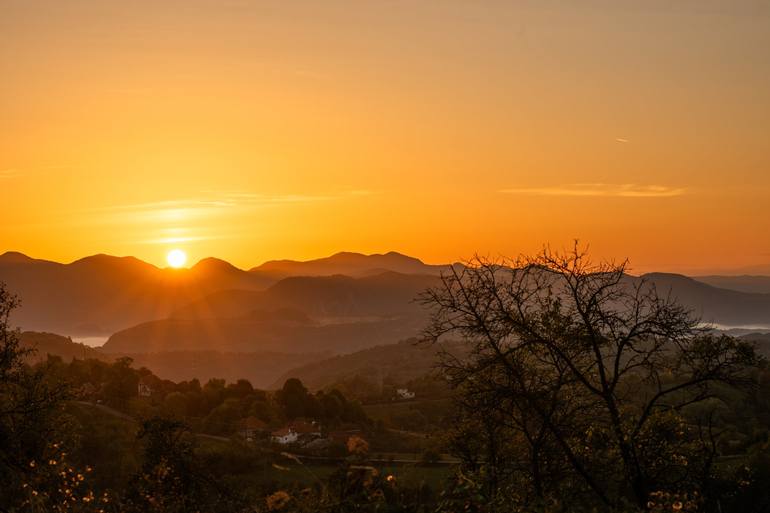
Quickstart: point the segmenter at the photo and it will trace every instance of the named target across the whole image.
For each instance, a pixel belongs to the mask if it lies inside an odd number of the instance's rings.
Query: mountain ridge
[[[324,258],[305,261],[284,260],[272,261],[245,271],[221,259],[206,257],[187,269],[160,268],[134,257],[120,257],[104,254],[90,255],[67,264],[37,259],[16,251],[0,254],[0,280],[23,301],[21,308],[14,312],[13,322],[26,330],[49,331],[74,336],[110,335],[146,322],[169,318],[240,317],[254,310],[270,310],[282,307],[294,308],[321,322],[331,319],[359,322],[371,317],[386,318],[406,314],[413,320],[418,318],[408,302],[422,290],[436,283],[439,274],[451,266],[426,264],[419,259],[393,251],[368,255],[352,252],[339,252]],[[763,282],[746,278],[739,284],[732,278],[695,278],[673,273],[649,273],[641,277],[656,283],[661,291],[673,288],[678,297],[707,321],[729,326],[770,325],[770,295],[765,291]],[[401,301],[399,309],[392,306]]]

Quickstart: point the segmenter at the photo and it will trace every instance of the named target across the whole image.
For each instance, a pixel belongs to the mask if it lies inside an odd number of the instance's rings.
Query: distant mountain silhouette
[[[68,362],[74,358],[81,359],[89,358],[109,362],[124,356],[132,357],[134,368],[146,367],[152,369],[157,376],[174,381],[190,380],[197,377],[202,383],[212,378],[223,378],[230,382],[243,378],[247,379],[255,386],[266,389],[280,376],[290,368],[330,357],[328,353],[315,353],[295,354],[272,352],[252,352],[246,353],[210,351],[169,351],[154,353],[108,353],[99,348],[92,348],[73,341],[69,338],[50,333],[22,332],[20,339],[22,347],[34,349],[25,359],[28,363],[44,362],[49,355],[59,357]]]
[[[311,351],[348,352],[378,344],[392,343],[415,335],[424,327],[427,320],[427,311],[413,300],[428,287],[438,283],[437,276],[405,275],[388,271],[379,275],[354,278],[343,276],[295,277],[284,279],[263,291],[222,291],[216,292],[175,311],[169,319],[148,322],[114,333],[105,344],[103,349],[114,352],[147,352],[171,350],[274,351],[297,353]]]
[[[25,359],[28,363],[32,363],[46,360],[49,355],[61,357],[65,361],[71,361],[73,358],[82,359],[90,358],[110,361],[113,358],[107,358],[98,350],[78,342],[74,342],[70,338],[51,333],[39,332],[31,332],[27,331],[20,334],[20,342],[22,347],[29,349],[33,349],[34,351],[26,355]]]
[[[406,315],[424,316],[425,311],[412,300],[425,289],[438,283],[438,277],[422,275],[407,275],[388,271],[377,275],[355,278],[341,275],[285,278],[264,291],[253,291],[233,290],[216,292],[175,311],[171,317],[187,319],[241,316],[253,310],[266,310],[284,307],[298,309],[322,322],[346,318],[379,318]]]
[[[255,302],[254,308],[259,307],[273,309],[282,304],[294,304],[290,297],[276,305],[260,302],[250,292],[261,290],[288,276],[320,276],[345,275],[349,277],[371,276],[391,271],[406,274],[421,274],[436,275],[447,266],[424,265],[420,260],[393,252],[372,255],[344,252],[325,258],[305,262],[287,261],[273,261],[248,271],[241,270],[227,262],[216,258],[205,258],[189,269],[162,269],[132,257],[116,257],[102,254],[86,257],[67,264],[31,258],[21,253],[11,251],[0,255],[0,281],[5,282],[10,290],[22,299],[22,307],[15,311],[12,321],[24,329],[55,332],[78,336],[105,335],[146,321],[162,319],[181,309],[204,299],[212,301],[212,312],[217,315],[236,316],[245,312],[237,306]],[[189,308],[198,308],[196,316],[205,314],[205,301]],[[321,286],[335,288],[335,279]],[[224,311],[226,304],[235,310]],[[288,282],[285,287],[289,289],[293,286]],[[353,296],[347,302],[354,303]]]
[[[386,270],[404,274],[419,274],[438,275],[444,270],[448,269],[449,265],[429,265],[416,258],[408,256],[395,252],[367,255],[350,252],[341,252],[328,257],[306,261],[280,260],[269,261],[257,267],[251,268],[251,272],[263,274],[278,278],[293,276],[321,276],[344,275],[354,277],[358,277],[381,273]]]
[[[696,280],[716,287],[744,292],[755,293],[770,293],[770,276],[752,275],[729,276],[717,275],[699,276],[692,277]]]
[[[144,353],[167,351],[211,350],[233,352],[276,352],[296,354],[327,352],[334,354],[349,352],[379,344],[393,343],[413,335],[422,327],[416,323],[403,319],[391,319],[364,321],[353,321],[330,324],[308,324],[271,319],[266,315],[256,317],[193,319],[170,319],[148,322],[114,333],[102,347],[105,352]]]
[[[729,326],[765,325],[770,326],[770,294],[750,293],[715,287],[694,279],[679,274],[651,273],[642,277],[655,285],[659,294],[664,295],[670,294],[683,305],[688,307],[705,322]]]
[[[0,280],[22,299],[22,307],[14,312],[12,322],[26,330],[47,331],[77,336],[116,334],[111,344],[121,343],[121,350],[130,351],[129,340],[136,342],[136,352],[145,348],[163,349],[162,340],[168,340],[169,347],[194,347],[204,349],[269,347],[283,351],[282,345],[293,345],[290,333],[304,333],[299,340],[313,332],[331,337],[333,324],[346,325],[346,338],[337,344],[325,339],[318,343],[319,350],[341,351],[413,336],[427,313],[412,301],[422,290],[437,283],[437,275],[451,267],[425,264],[417,259],[394,252],[371,255],[345,252],[308,262],[272,261],[246,272],[221,259],[205,258],[189,269],[162,269],[132,257],[94,255],[67,264],[35,259],[14,251],[0,255]],[[662,293],[671,293],[707,321],[731,326],[770,325],[770,294],[764,293],[762,277],[702,277],[698,280],[675,274],[654,273],[645,275]],[[203,339],[206,332],[192,333],[195,328],[231,333],[237,324],[245,333],[232,335],[233,343],[215,336],[207,346]],[[264,337],[245,338],[254,330],[278,331],[284,334],[268,343]],[[179,329],[190,335],[189,344],[170,339]],[[288,315],[291,310],[295,324],[290,330],[280,317]],[[368,340],[359,343],[349,338],[353,333]],[[175,326],[166,336],[160,331],[163,326]],[[269,319],[256,319],[253,315],[268,315]],[[136,338],[141,331],[147,340]],[[169,318],[187,323],[163,321]]]
[[[69,335],[113,333],[102,348],[91,348],[51,333],[24,333],[24,344],[38,347],[37,360],[49,353],[68,359],[88,357],[110,361],[122,355],[134,358],[136,366],[146,366],[169,380],[248,377],[256,386],[267,387],[295,374],[313,388],[322,388],[337,379],[374,373],[390,376],[392,382],[407,381],[427,372],[432,361],[431,350],[397,342],[417,336],[426,323],[428,312],[414,300],[424,290],[439,283],[438,273],[449,266],[427,266],[418,260],[395,253],[380,255],[340,254],[310,262],[269,263],[252,271],[243,271],[220,259],[205,258],[189,269],[161,269],[131,257],[91,256],[66,264],[34,259],[13,251],[0,256],[0,278],[24,303],[11,322],[26,329],[64,333]],[[653,273],[638,277],[628,276],[630,284],[644,277],[663,295],[670,294],[706,321],[726,326],[770,326],[770,294],[724,289],[698,280],[709,280],[726,286],[760,287],[763,277],[702,277],[697,280],[676,274]],[[344,270],[348,275],[328,273]]]
[[[206,259],[190,269],[161,269],[132,257],[117,257],[105,255],[93,255],[68,264],[32,259],[14,251],[0,255],[0,281],[5,282],[9,290],[21,298],[22,306],[14,312],[12,322],[24,329],[80,335],[106,334],[148,320],[165,318],[175,309],[218,290],[237,288],[246,289],[262,289],[273,281],[236,268],[222,261]]]

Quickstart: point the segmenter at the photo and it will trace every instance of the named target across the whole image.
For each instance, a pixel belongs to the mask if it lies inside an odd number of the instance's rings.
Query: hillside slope
[[[13,314],[12,323],[26,330],[45,331],[85,336],[106,334],[145,321],[166,317],[175,309],[217,290],[238,288],[245,289],[261,289],[273,282],[259,275],[240,270],[216,259],[206,259],[189,269],[161,269],[132,257],[117,257],[102,255],[87,257],[68,264],[33,259],[11,251],[0,256],[0,281],[5,282],[9,291],[20,297],[22,304]]]
[[[724,276],[715,275],[711,276],[696,276],[692,278],[698,281],[715,287],[743,292],[754,293],[762,293],[766,294],[770,293],[770,276],[749,275],[733,276]]]
[[[432,265],[424,263],[419,259],[391,251],[387,253],[366,255],[352,252],[340,252],[328,257],[305,261],[283,260],[273,260],[251,269],[250,272],[259,273],[279,279],[292,276],[321,276],[344,275],[355,277],[360,277],[380,273],[384,271],[391,271],[403,274],[419,274],[438,275],[444,270],[448,269],[449,265]]]
[[[330,353],[312,353],[294,354],[275,352],[179,351],[166,351],[150,353],[108,352],[100,348],[92,348],[73,341],[67,337],[50,333],[23,332],[20,338],[21,346],[36,350],[27,356],[26,361],[31,364],[47,360],[48,355],[61,357],[66,362],[76,359],[95,359],[111,363],[119,357],[131,357],[135,368],[147,367],[160,377],[174,381],[197,379],[203,383],[213,378],[224,379],[231,383],[239,379],[247,379],[256,387],[267,388],[289,369],[330,357]]]
[[[655,286],[659,294],[664,295],[670,294],[682,304],[693,310],[694,314],[698,316],[705,322],[728,326],[770,325],[770,294],[750,293],[724,289],[712,286],[682,275],[661,273],[652,273],[641,276]]]
[[[272,387],[277,388],[288,378],[299,378],[310,390],[320,390],[342,381],[354,378],[360,378],[373,382],[384,382],[400,385],[434,372],[439,361],[439,351],[448,350],[457,355],[463,354],[461,344],[444,343],[441,347],[416,343],[416,339],[408,339],[395,344],[379,345],[349,354],[336,356],[290,369],[274,382]]]

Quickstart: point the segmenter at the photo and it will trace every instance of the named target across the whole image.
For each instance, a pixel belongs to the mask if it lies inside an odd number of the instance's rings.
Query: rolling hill
[[[34,259],[11,251],[0,256],[0,280],[22,298],[22,307],[14,313],[12,322],[26,330],[45,331],[82,336],[112,334],[104,348],[112,352],[139,353],[187,350],[234,351],[272,351],[296,355],[306,351],[344,353],[380,344],[393,343],[416,335],[425,323],[427,312],[412,300],[426,288],[438,283],[437,273],[449,267],[427,265],[417,259],[393,252],[374,255],[339,253],[327,258],[304,262],[274,261],[245,272],[220,259],[206,258],[189,269],[161,269],[134,258],[97,255],[66,264]],[[670,293],[706,321],[725,326],[770,326],[770,294],[725,289],[677,274],[653,273],[642,276],[665,294]]]
[[[144,323],[113,334],[103,346],[103,350],[108,352],[145,353],[187,350],[205,350],[251,352],[278,352],[294,354],[303,354],[309,352],[348,352],[378,344],[391,343],[413,335],[421,328],[419,323],[406,319],[368,320],[330,324],[287,322],[283,319],[265,318],[272,317],[261,312],[255,317],[249,315],[237,318],[215,319],[168,319]]]
[[[332,275],[365,276],[377,280],[376,276],[390,271],[405,274],[421,274],[436,275],[444,266],[425,265],[417,259],[391,252],[384,255],[364,255],[356,253],[339,253],[330,257],[306,262],[290,261],[269,262],[249,271],[241,270],[222,260],[207,257],[188,269],[162,269],[132,257],[117,257],[106,255],[89,256],[67,264],[32,258],[17,252],[6,252],[0,256],[0,282],[6,283],[8,289],[22,299],[22,306],[14,312],[12,322],[26,330],[48,331],[77,336],[107,335],[142,322],[163,319],[175,312],[188,312],[179,315],[208,316],[237,316],[256,308],[274,309],[281,306],[292,306],[298,302],[292,297],[298,293],[311,293],[319,298],[312,312],[322,312],[327,307],[336,312],[344,312],[343,304],[354,305],[357,295],[351,286],[340,284],[344,279]],[[287,281],[263,301],[255,292],[263,290],[285,277],[300,276],[326,276],[329,281],[319,281],[314,287],[303,282]],[[377,301],[369,299],[369,311],[377,310]],[[391,280],[394,289],[400,286],[398,280]],[[360,308],[352,306],[349,311],[354,312]]]
[[[105,350],[116,352],[151,352],[177,350],[275,351],[293,353],[329,351],[333,353],[348,352],[378,344],[392,343],[416,335],[426,324],[428,311],[414,301],[418,294],[438,282],[435,276],[405,275],[389,271],[373,276],[354,278],[345,276],[297,277],[287,278],[262,291],[219,291],[176,311],[167,319],[148,322],[114,333],[103,346]]]
[[[125,356],[132,358],[134,368],[147,367],[160,377],[174,381],[190,380],[196,378],[204,383],[212,378],[220,378],[232,382],[242,378],[247,379],[255,386],[264,389],[271,385],[285,372],[293,367],[328,358],[330,353],[316,353],[292,354],[276,352],[181,351],[166,351],[154,353],[108,352],[100,348],[92,348],[73,341],[67,337],[50,333],[22,332],[20,338],[21,346],[35,350],[24,359],[31,364],[46,360],[51,355],[60,357],[65,361],[75,359],[94,359],[109,362]]]
[[[401,385],[435,371],[440,349],[447,349],[458,353],[461,349],[461,345],[444,343],[441,347],[417,344],[415,339],[409,339],[394,344],[380,345],[344,355],[335,356],[292,368],[284,373],[272,384],[271,388],[279,388],[288,378],[299,378],[310,390],[321,390],[346,379],[361,378],[372,381],[384,381],[397,385]]]
[[[449,267],[448,265],[429,265],[416,258],[391,251],[387,253],[366,255],[352,252],[340,252],[328,257],[306,261],[282,260],[273,260],[251,269],[251,272],[264,274],[278,279],[293,276],[321,276],[344,275],[354,277],[359,277],[391,271],[403,274],[419,274],[438,275]]]
[[[273,282],[260,275],[247,272],[215,259],[205,259],[189,269],[161,269],[132,257],[118,257],[99,255],[84,258],[68,264],[33,259],[19,253],[10,252],[0,255],[0,281],[5,282],[9,290],[21,298],[22,304],[13,314],[12,322],[26,330],[49,331],[74,335],[93,335],[108,334],[144,321],[165,318],[175,309],[217,290],[232,289],[261,289]]]
[[[307,277],[291,277],[282,280],[263,291],[230,290],[216,292],[174,311],[170,317],[179,319],[222,318],[242,316],[254,310],[266,310],[278,308],[291,308],[300,310],[321,321],[326,322],[342,319],[374,319],[405,315],[425,316],[424,310],[412,300],[425,289],[438,283],[438,277],[423,275],[407,275],[389,271],[375,275],[359,278],[340,275]]]
[[[661,273],[650,273],[641,277],[655,285],[658,293],[663,295],[670,294],[682,304],[692,309],[695,315],[699,316],[703,322],[712,323],[723,326],[770,326],[770,294],[742,292],[715,287],[682,275]]]
[[[698,281],[715,287],[750,293],[759,293],[770,294],[770,276],[753,275],[725,276],[713,275],[711,276],[697,276],[693,278]]]
[[[67,361],[74,359],[72,358],[83,359],[89,358],[110,361],[114,358],[105,356],[101,351],[80,343],[72,341],[70,338],[51,333],[39,332],[28,332],[20,333],[20,343],[22,347],[35,350],[26,356],[25,360],[29,363],[33,363],[46,360],[48,355],[58,356]]]

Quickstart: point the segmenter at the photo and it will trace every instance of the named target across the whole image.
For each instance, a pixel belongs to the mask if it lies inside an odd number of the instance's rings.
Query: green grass
[[[451,399],[444,398],[442,399],[435,399],[363,405],[364,411],[371,419],[383,421],[387,426],[397,429],[411,431],[428,432],[439,428],[451,405]]]

